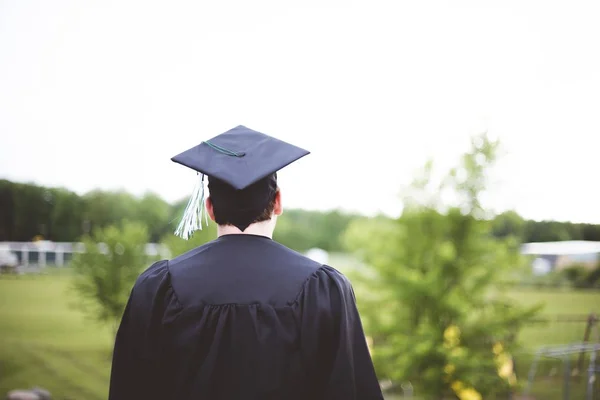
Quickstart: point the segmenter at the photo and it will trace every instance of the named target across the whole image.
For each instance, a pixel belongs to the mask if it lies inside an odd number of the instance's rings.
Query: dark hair
[[[265,178],[242,190],[236,190],[228,184],[214,178],[209,178],[209,190],[214,212],[215,222],[220,225],[232,225],[237,227],[243,231],[251,224],[270,220],[275,206],[275,200],[278,190],[276,175],[274,174]]]

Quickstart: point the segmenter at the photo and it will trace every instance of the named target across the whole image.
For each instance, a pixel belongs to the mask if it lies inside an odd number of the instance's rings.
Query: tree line
[[[124,191],[110,191],[96,190],[80,195],[64,188],[45,187],[33,184],[0,180],[0,241],[31,241],[40,237],[48,240],[69,242],[81,240],[82,236],[113,225],[118,225],[123,221],[139,222],[147,227],[150,241],[161,242],[174,231],[188,199],[170,204],[155,193],[147,193],[139,198]],[[334,210],[325,212],[294,209],[285,212],[280,219],[275,239],[299,251],[317,247],[329,251],[344,251],[344,246],[340,239],[352,221],[363,218],[359,215]],[[492,235],[498,238],[514,237],[523,242],[537,242],[567,240],[583,240],[600,241],[600,225],[552,221],[538,221],[526,220],[512,210],[496,216],[492,223]]]
[[[119,226],[125,221],[140,223],[146,226],[149,240],[153,242],[174,241],[168,237],[173,235],[187,202],[186,198],[172,204],[168,203],[158,195],[150,192],[138,197],[124,191],[112,191],[96,190],[80,195],[64,188],[45,187],[33,184],[0,180],[0,241],[31,241],[37,238],[59,242],[69,242],[78,241],[97,230],[104,229],[111,226]],[[299,250],[305,250],[316,247],[331,251],[341,250],[340,238],[350,221],[360,216],[335,210],[327,212],[309,211],[293,209],[286,211],[279,221],[276,236],[277,240]],[[211,226],[203,232],[198,232],[193,242],[201,242],[211,237],[215,227]]]

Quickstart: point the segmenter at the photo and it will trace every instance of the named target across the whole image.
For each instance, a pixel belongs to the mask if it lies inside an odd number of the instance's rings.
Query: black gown
[[[228,400],[233,399],[256,400],[383,399],[365,339],[351,284],[343,275],[331,267],[319,264],[264,236],[252,235],[225,235],[172,260],[156,262],[139,277],[132,290],[116,337],[110,383],[109,400],[160,399]]]

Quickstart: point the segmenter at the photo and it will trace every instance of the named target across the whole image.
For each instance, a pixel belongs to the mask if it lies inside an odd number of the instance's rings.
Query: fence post
[[[592,329],[595,323],[599,321],[595,314],[591,313],[588,317],[587,319],[587,323],[584,335],[583,342],[584,344],[589,342],[589,341],[591,334]],[[584,352],[580,352],[579,358],[577,367],[578,371],[582,371],[584,366]]]
[[[564,400],[569,400],[570,378],[571,373],[570,362],[570,354],[566,354],[564,358],[564,380],[565,378],[564,387]]]
[[[529,395],[535,376],[538,362],[544,349],[542,348],[536,352],[535,356],[529,371],[527,384],[525,388],[524,394]]]
[[[590,361],[588,371],[587,390],[587,394],[586,399],[589,400],[593,400],[593,392],[595,379],[596,369],[596,351],[592,351],[590,357]]]

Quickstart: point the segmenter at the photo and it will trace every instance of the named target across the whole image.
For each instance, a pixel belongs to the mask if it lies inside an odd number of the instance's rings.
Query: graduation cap
[[[297,160],[311,153],[301,148],[273,137],[241,125],[203,142],[171,158],[171,160],[194,170],[201,176],[189,201],[175,234],[188,240],[195,230],[202,229],[202,213],[207,222],[204,206],[204,175],[214,179],[221,187],[225,187],[231,195],[251,189],[253,185],[271,176],[276,176],[276,172]]]

